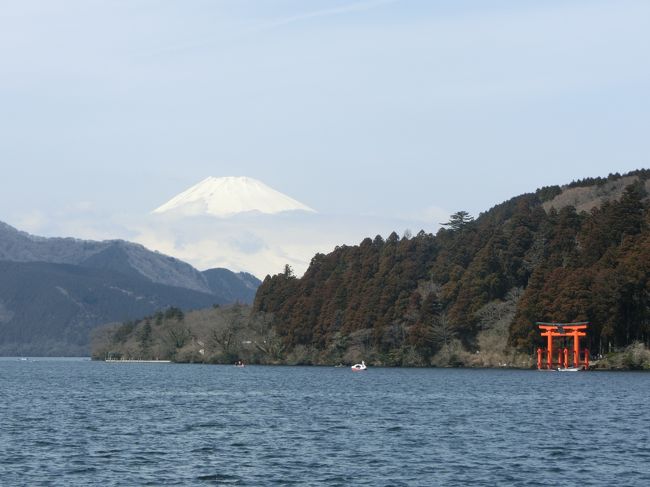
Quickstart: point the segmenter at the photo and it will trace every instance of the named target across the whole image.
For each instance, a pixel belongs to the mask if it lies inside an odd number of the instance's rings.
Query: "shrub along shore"
[[[263,313],[252,313],[250,307],[237,304],[183,313],[179,308],[171,308],[139,320],[108,324],[96,330],[93,337],[92,356],[94,360],[116,359],[141,360],[169,360],[179,363],[231,364],[240,360],[248,364],[289,365],[349,365],[363,360],[371,366],[509,368],[527,369],[536,367],[534,356],[515,351],[507,346],[507,329],[495,325],[479,339],[479,349],[471,351],[465,349],[459,340],[449,339],[434,355],[423,357],[413,348],[401,347],[382,353],[370,346],[368,338],[358,334],[340,338],[336,346],[321,350],[299,346],[289,350],[271,326],[271,316]],[[623,350],[609,354],[593,364],[594,370],[650,370],[650,351],[640,343],[635,343]]]

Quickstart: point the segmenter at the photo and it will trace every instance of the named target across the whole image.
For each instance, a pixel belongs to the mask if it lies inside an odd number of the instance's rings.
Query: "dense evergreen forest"
[[[269,364],[350,364],[362,359],[373,365],[440,366],[533,366],[534,349],[542,344],[535,321],[590,321],[586,345],[594,355],[609,357],[599,362],[606,368],[650,368],[650,236],[650,170],[641,170],[628,174],[577,181],[563,187],[548,187],[511,199],[474,218],[464,211],[455,212],[435,236],[422,231],[414,235],[367,238],[357,246],[338,246],[331,254],[316,254],[305,274],[299,279],[287,265],[283,274],[267,276],[257,293],[253,308],[241,305],[213,308],[184,314],[174,307],[142,319],[105,326],[94,334],[93,357],[168,359],[183,362],[232,363],[237,360]]]
[[[272,326],[286,349],[306,363],[352,362],[360,358],[385,365],[526,365],[535,347],[542,344],[535,321],[590,321],[587,346],[596,354],[603,354],[639,342],[650,346],[650,206],[648,202],[650,170],[639,170],[628,174],[586,179],[563,186],[546,187],[514,198],[495,207],[474,219],[464,211],[456,212],[436,235],[425,233],[369,237],[356,246],[339,246],[331,254],[316,254],[304,276],[298,279],[287,265],[283,274],[267,276],[257,293],[253,310],[272,315]]]

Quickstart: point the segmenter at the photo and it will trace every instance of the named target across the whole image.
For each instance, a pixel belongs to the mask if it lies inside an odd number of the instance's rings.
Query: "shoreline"
[[[11,362],[11,361],[26,362],[59,361],[80,361],[133,364],[141,363],[156,364],[189,364],[234,366],[232,363],[163,360],[127,359],[106,359],[87,356],[0,356],[0,361]],[[431,365],[421,366],[391,365],[368,363],[371,368],[420,369],[455,369],[498,370],[537,370],[537,367],[505,366],[469,366],[465,365],[455,366],[435,366]],[[598,362],[590,364],[588,372],[597,372],[601,371],[614,372],[650,372],[650,368],[637,367],[631,366],[625,367],[618,364],[607,366],[604,359]],[[353,364],[332,363],[330,364],[290,363],[259,363],[249,362],[245,366],[288,366],[348,368]],[[540,371],[557,371],[554,369],[543,369]]]

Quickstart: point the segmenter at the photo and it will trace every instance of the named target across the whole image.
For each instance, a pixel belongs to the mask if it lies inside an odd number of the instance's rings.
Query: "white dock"
[[[171,361],[169,360],[150,360],[128,359],[105,359],[105,362],[112,363],[171,363]]]

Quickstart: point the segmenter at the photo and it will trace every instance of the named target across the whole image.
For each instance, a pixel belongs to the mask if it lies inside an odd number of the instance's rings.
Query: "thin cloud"
[[[373,9],[397,2],[398,0],[371,0],[369,1],[361,2],[350,4],[344,6],[303,13],[277,20],[264,27],[267,29],[275,28],[293,23],[316,18],[332,16],[355,12],[367,11]]]
[[[273,30],[291,24],[318,18],[342,15],[349,13],[367,11],[391,4],[397,3],[402,0],[367,0],[369,1],[358,2],[338,7],[307,12],[269,21],[252,28],[246,29],[230,38],[225,42],[234,42],[239,39],[242,39],[252,34],[260,33]],[[190,42],[169,46],[153,51],[149,51],[135,55],[134,58],[145,58],[154,57],[174,52],[180,52],[194,49],[198,49],[224,42],[223,38],[221,41],[214,40]]]

